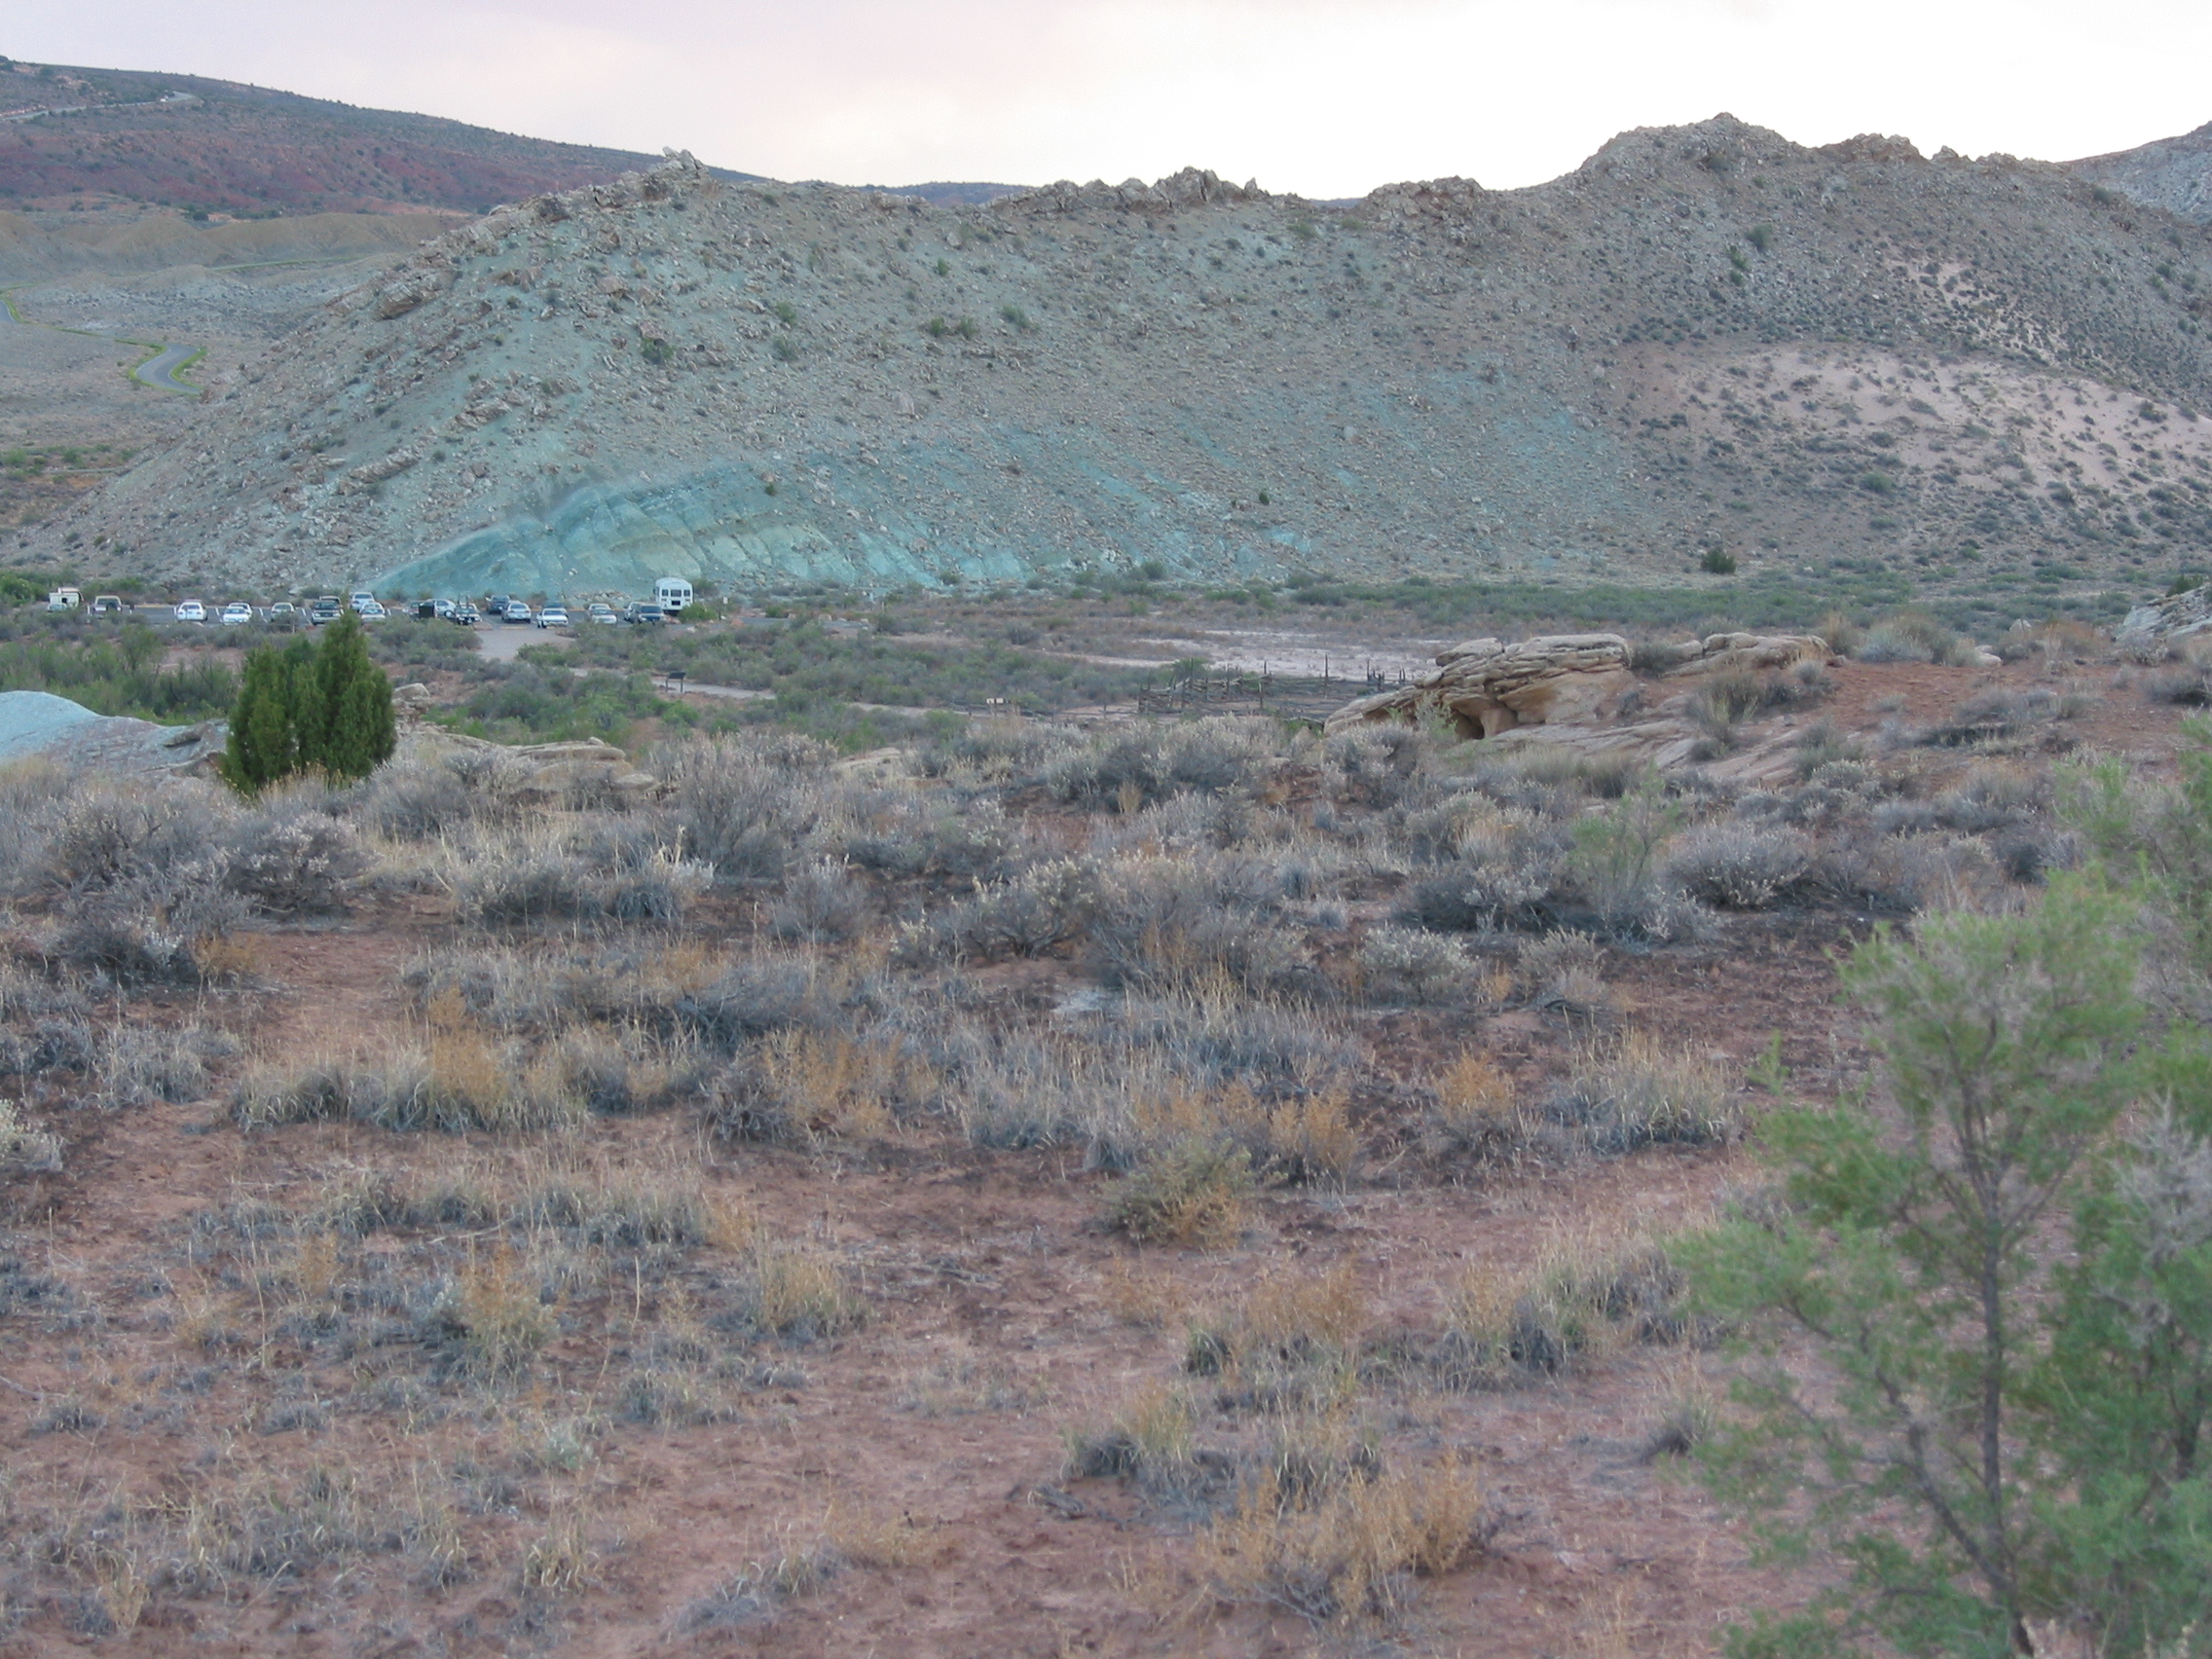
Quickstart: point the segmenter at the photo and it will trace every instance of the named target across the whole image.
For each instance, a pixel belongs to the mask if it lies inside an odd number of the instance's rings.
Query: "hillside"
[[[0,203],[67,206],[76,198],[118,198],[177,207],[249,214],[441,209],[475,213],[541,192],[609,180],[655,159],[632,153],[517,136],[433,117],[360,108],[278,91],[191,76],[14,63],[0,80]]]
[[[2155,141],[2130,150],[2070,163],[2071,171],[2120,191],[2142,203],[2200,223],[2212,221],[2212,122],[2184,135]]]
[[[1185,172],[1153,188],[1059,185],[966,210],[833,188],[731,186],[684,159],[620,184],[539,199],[451,234],[313,320],[222,387],[192,440],[134,468],[31,539],[32,554],[276,587],[379,576],[406,589],[603,590],[674,570],[744,587],[1014,579],[1161,562],[1183,577],[1540,575],[1679,581],[1716,544],[1751,575],[1878,568],[2006,609],[2115,607],[2212,546],[2212,235],[2044,164],[1921,156],[1900,140],[1867,138],[1814,151],[1727,118],[1622,135],[1561,180],[1505,193],[1458,179],[1389,187],[1341,210]]]

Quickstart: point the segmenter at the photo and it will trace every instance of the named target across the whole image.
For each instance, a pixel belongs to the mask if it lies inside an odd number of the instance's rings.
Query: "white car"
[[[176,620],[195,623],[204,623],[206,619],[206,610],[204,606],[197,600],[187,600],[175,606],[173,613]]]
[[[363,611],[365,608],[379,604],[373,593],[367,590],[359,590],[349,595],[349,607],[356,611]]]
[[[564,606],[557,604],[550,604],[540,608],[535,623],[539,629],[556,628],[567,628],[571,625],[569,616]]]
[[[234,625],[251,623],[254,619],[254,611],[251,606],[243,602],[234,602],[224,607],[219,617],[219,622],[224,625]]]
[[[603,602],[590,604],[587,614],[590,622],[597,624],[618,625],[621,619],[610,605]]]
[[[387,613],[385,607],[372,598],[355,604],[353,608],[362,621],[385,619]]]
[[[520,600],[510,600],[505,608],[504,619],[505,623],[528,625],[534,621],[534,613],[532,608],[527,602]]]

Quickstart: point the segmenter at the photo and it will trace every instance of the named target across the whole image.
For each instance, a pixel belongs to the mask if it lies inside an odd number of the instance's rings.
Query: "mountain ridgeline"
[[[628,591],[664,572],[753,590],[1056,578],[1160,562],[1183,578],[1484,576],[1677,581],[1714,551],[1754,574],[1877,564],[1919,582],[2141,588],[2212,543],[2212,230],[2048,164],[1921,156],[1902,140],[1867,138],[1813,150],[1727,118],[1623,134],[1562,179],[1504,193],[1456,179],[1392,186],[1334,208],[1188,171],[1151,186],[1061,185],[955,208],[869,191],[731,182],[682,158],[614,182],[533,199],[449,234],[330,308],[220,387],[191,438],[135,467],[32,537],[35,556],[276,589],[373,578],[407,591]]]

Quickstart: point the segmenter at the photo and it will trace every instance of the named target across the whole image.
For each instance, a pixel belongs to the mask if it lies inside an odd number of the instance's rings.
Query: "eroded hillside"
[[[1461,180],[1390,187],[1343,211],[1187,173],[1154,187],[1058,186],[967,210],[840,189],[723,185],[691,163],[501,211],[431,244],[384,283],[355,292],[231,381],[193,440],[132,470],[33,541],[38,554],[283,587],[380,576],[407,589],[619,589],[672,569],[743,586],[1010,579],[1159,561],[1187,577],[1319,571],[1363,577],[1528,571],[1670,580],[1716,544],[1752,573],[1845,558],[1910,571],[1927,587],[2045,578],[2043,597],[2146,582],[2211,538],[2210,233],[2042,164],[1920,157],[1901,141],[1863,139],[1815,152],[1727,119],[1623,135],[1565,179],[1500,194]]]

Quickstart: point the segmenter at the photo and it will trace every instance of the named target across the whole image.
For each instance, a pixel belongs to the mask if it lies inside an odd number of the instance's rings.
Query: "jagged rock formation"
[[[2184,135],[2150,142],[2136,148],[2071,163],[2071,171],[2118,190],[2143,203],[2198,223],[2212,222],[2212,122]]]
[[[33,555],[281,588],[377,577],[406,592],[630,590],[663,572],[743,589],[1010,580],[1161,562],[1183,577],[1543,574],[1674,580],[1716,541],[1750,570],[1799,570],[1810,556],[2098,584],[2212,537],[2212,352],[2191,296],[2212,288],[2212,232],[2129,203],[2051,165],[1919,156],[1899,140],[1863,139],[1816,151],[1726,118],[1617,137],[1572,174],[1534,189],[1493,193],[1462,179],[1388,187],[1341,211],[1189,171],[1151,187],[1060,184],[966,210],[850,190],[725,185],[685,159],[608,186],[536,199],[450,235],[319,316],[222,391],[192,439],[128,473],[32,541]]]
[[[1486,740],[1530,727],[1597,727],[1649,702],[1631,664],[1647,658],[1660,667],[1661,695],[1678,697],[1688,688],[1678,683],[1726,672],[1773,671],[1826,659],[1829,645],[1816,635],[1757,636],[1746,633],[1719,634],[1677,645],[1634,650],[1619,634],[1542,636],[1508,644],[1489,637],[1457,645],[1437,655],[1438,666],[1405,685],[1353,701],[1328,719],[1327,729],[1334,732],[1365,722],[1443,717],[1466,739]],[[1660,734],[1647,724],[1633,728],[1643,743]],[[1666,741],[1698,735],[1685,727],[1665,732]]]
[[[2185,638],[2212,630],[2212,584],[2205,584],[2129,610],[2115,635],[2123,650],[2137,649],[2143,645]]]

